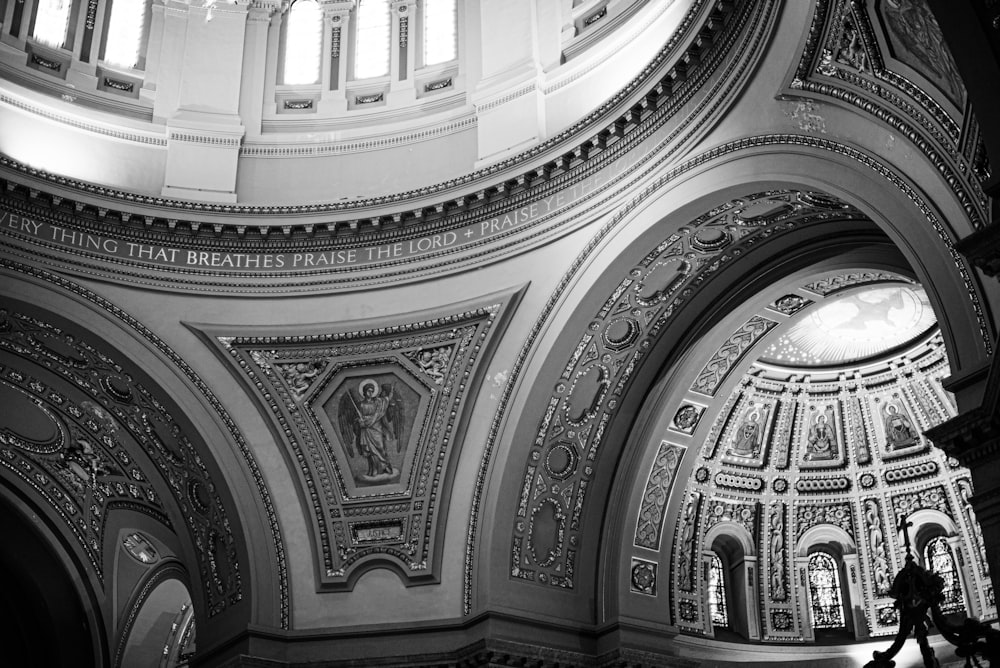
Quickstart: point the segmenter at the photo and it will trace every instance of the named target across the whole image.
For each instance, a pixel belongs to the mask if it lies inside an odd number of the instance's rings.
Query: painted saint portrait
[[[905,411],[894,403],[886,403],[882,409],[886,442],[885,447],[887,452],[899,450],[918,444],[919,435]]]
[[[392,374],[379,374],[374,376],[347,378],[326,407],[339,436],[356,484],[367,486],[393,483],[399,481],[402,464],[409,441],[418,399],[414,391]]]
[[[838,458],[839,452],[832,406],[827,406],[825,410],[816,414],[813,418],[808,431],[805,456],[805,460],[809,462],[834,460]]]
[[[747,409],[739,426],[736,431],[729,451],[730,455],[741,457],[752,458],[756,457],[760,454],[768,412],[768,406],[752,406]]]

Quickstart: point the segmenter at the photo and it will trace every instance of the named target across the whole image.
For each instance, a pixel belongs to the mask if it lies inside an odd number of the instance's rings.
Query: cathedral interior
[[[861,668],[901,627],[893,577],[910,561],[938,575],[947,619],[997,621],[993,575],[1000,577],[1000,282],[1000,43],[1000,5],[988,0],[0,0],[0,587],[0,641],[5,665],[50,667],[652,666]],[[932,628],[931,643],[943,665],[965,665]],[[912,640],[896,665],[920,665]]]

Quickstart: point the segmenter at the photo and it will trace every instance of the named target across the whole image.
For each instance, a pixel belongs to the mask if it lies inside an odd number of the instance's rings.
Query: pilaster
[[[176,109],[160,109],[167,117],[168,137],[166,171],[162,193],[165,197],[234,203],[238,156],[244,129],[239,113],[248,6],[244,5],[210,5],[202,7],[188,6],[176,13],[174,31],[178,31],[182,22],[185,46],[179,58],[171,58],[171,62],[180,66],[176,92]]]
[[[356,5],[354,0],[320,0],[324,18],[323,56],[319,108],[320,113],[341,113],[347,110],[346,86],[348,75],[348,53],[352,16]]]
[[[543,96],[539,83],[541,68],[537,47],[538,41],[535,2],[514,3],[491,0],[480,4],[481,62],[482,72],[480,82],[471,96],[478,118],[478,160],[477,167],[516,153],[545,137]]]
[[[414,39],[417,26],[417,9],[415,0],[393,0],[391,4],[392,26],[391,42],[393,46],[390,67],[390,85],[391,97],[395,103],[413,101],[416,97],[416,91],[414,82],[415,62],[417,55],[415,46],[420,42]]]

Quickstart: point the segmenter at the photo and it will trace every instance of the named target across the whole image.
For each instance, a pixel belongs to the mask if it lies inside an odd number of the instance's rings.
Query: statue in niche
[[[341,396],[338,414],[339,428],[348,453],[352,458],[356,456],[355,451],[367,460],[367,473],[360,476],[364,482],[383,482],[391,480],[398,472],[393,466],[389,452],[394,448],[397,453],[402,449],[402,436],[403,409],[393,383],[380,385],[373,378],[367,378],[358,383],[356,398],[349,387]]]
[[[909,418],[895,403],[888,403],[882,408],[886,440],[886,451],[893,451],[914,445],[918,442],[919,436],[917,432],[913,427]]]
[[[838,452],[835,427],[832,422],[832,416],[833,410],[832,406],[827,406],[825,411],[817,415],[814,419],[808,433],[805,461],[818,461],[833,460],[837,458]]]
[[[873,500],[869,499],[865,503],[864,517],[868,528],[868,535],[872,558],[872,566],[876,587],[877,594],[885,594],[890,590],[891,582],[884,538],[878,506]]]
[[[748,412],[737,431],[730,453],[736,456],[745,457],[756,457],[760,452],[762,436],[762,426],[761,411],[753,406]]]
[[[771,592],[773,600],[786,600],[787,596],[785,577],[784,530],[783,510],[777,507],[772,513],[770,520],[770,558],[772,562],[771,581]]]
[[[680,588],[685,591],[692,591],[692,572],[691,555],[693,548],[694,535],[695,529],[696,497],[691,497],[685,508],[683,520],[683,531],[681,539],[681,548],[678,561],[678,578]]]

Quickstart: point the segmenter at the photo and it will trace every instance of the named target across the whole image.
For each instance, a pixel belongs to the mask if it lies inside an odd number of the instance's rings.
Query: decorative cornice
[[[165,210],[151,221],[162,232],[168,219],[180,220],[180,212],[248,217],[261,217],[336,214],[391,208],[408,201],[432,199],[450,192],[479,188],[458,198],[460,212],[490,204],[491,213],[516,208],[516,200],[525,197],[543,197],[548,183],[566,174],[580,180],[618,157],[622,148],[636,145],[667,121],[675,110],[694,93],[690,80],[704,74],[704,66],[689,66],[687,62],[703,63],[720,57],[710,55],[729,45],[731,41],[719,38],[729,30],[735,3],[729,0],[716,3],[706,17],[702,38],[689,45],[690,54],[675,54],[675,50],[692,28],[704,0],[696,1],[668,42],[641,72],[601,106],[559,134],[519,154],[466,175],[417,190],[361,200],[309,205],[260,206],[172,200],[115,189],[43,172],[0,155],[0,168],[108,200],[112,206],[122,201]],[[434,229],[451,227],[448,214],[456,208],[455,193],[451,199],[432,205],[385,215],[363,217],[336,223],[356,229],[378,231],[381,227],[418,222],[424,230],[429,222],[440,222]],[[296,238],[324,238],[335,231],[333,222],[328,230],[318,226],[293,225]],[[563,146],[561,154],[525,172],[523,166],[553,152]],[[214,231],[182,222],[181,229],[193,229],[194,235],[211,238]],[[645,96],[623,112],[620,106],[638,93],[643,86],[649,86]],[[674,55],[676,62],[658,81],[650,79]],[[237,225],[223,222],[216,234],[234,234]],[[113,219],[120,219],[122,211],[108,207]],[[501,184],[479,185],[505,176]],[[618,111],[617,119],[608,117]],[[502,206],[513,197],[515,201]]]

